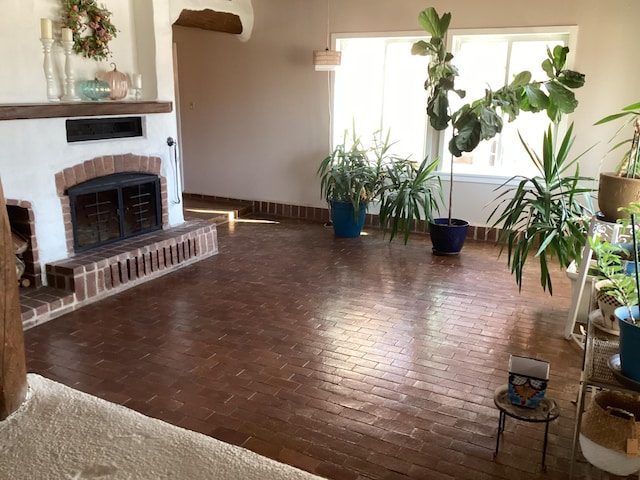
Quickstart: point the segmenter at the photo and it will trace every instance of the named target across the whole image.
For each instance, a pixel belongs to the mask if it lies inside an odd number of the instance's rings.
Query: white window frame
[[[416,30],[414,31],[369,32],[361,32],[331,33],[330,40],[332,49],[337,49],[338,40],[343,39],[394,38],[402,39],[413,38],[428,41],[431,37],[423,30]],[[334,132],[334,120],[335,113],[334,109],[335,105],[335,76],[333,76],[332,81],[330,113],[331,111],[330,138],[332,148],[338,142],[342,142],[342,132]],[[426,152],[426,146],[431,144],[433,140],[435,131],[428,126],[428,120],[427,118],[424,144],[425,148],[425,152],[416,152],[414,159],[418,158],[423,159]],[[426,116],[426,102],[424,105],[425,118]],[[425,66],[425,78],[420,81],[426,79],[427,72]],[[364,142],[370,139],[363,138]],[[435,158],[430,155],[429,158]]]
[[[570,51],[567,61],[567,68],[572,69],[575,60],[578,31],[578,26],[556,26],[516,27],[469,29],[449,29],[447,40],[447,49],[453,52],[455,38],[471,37],[475,35],[491,35],[497,38],[513,35],[525,38],[534,38],[540,35],[568,35],[567,45]],[[471,173],[456,172],[454,167],[454,171],[456,182],[468,183],[503,184],[511,175],[490,175]],[[432,132],[431,141],[425,147],[431,147],[428,153],[431,158],[438,156],[442,159],[441,164],[449,164],[450,155],[445,140],[445,132],[436,132],[429,128]],[[440,168],[438,172],[445,180],[449,175],[449,170]],[[566,118],[561,121],[561,127],[565,126],[567,122]],[[464,98],[465,103],[476,98]],[[543,111],[536,115],[546,115]],[[546,58],[540,58],[540,63]],[[453,62],[455,66],[455,56]]]
[[[567,63],[567,68],[572,68],[575,61],[578,32],[578,25],[564,25],[562,26],[505,27],[501,28],[449,29],[447,40],[447,46],[450,52],[454,45],[454,39],[468,37],[476,35],[492,35],[498,38],[514,35],[524,38],[542,35],[568,35],[567,45],[570,50]],[[397,38],[418,37],[427,41],[431,38],[426,32],[420,30],[416,31],[337,33],[331,34],[331,46],[335,49],[339,39],[368,38]],[[427,124],[427,128],[425,132],[425,150],[422,154],[422,158],[427,155],[431,158],[440,157],[441,165],[449,163],[449,153],[444,138],[446,133],[436,131]],[[493,175],[456,172],[454,165],[455,182],[489,184],[503,184],[510,175]],[[334,103],[332,98],[331,105],[332,120],[330,127],[331,144],[334,145],[336,140],[343,140],[334,138],[334,127],[333,123]],[[441,168],[437,172],[446,181],[449,177],[449,171]],[[468,98],[463,101],[472,101],[476,98]],[[546,115],[541,112],[537,115]],[[426,116],[426,103],[424,107]],[[541,63],[545,58],[540,58]],[[420,155],[416,151],[416,157]]]

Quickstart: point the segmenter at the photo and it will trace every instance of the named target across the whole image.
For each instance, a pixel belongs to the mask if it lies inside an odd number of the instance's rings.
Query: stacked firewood
[[[18,233],[12,231],[12,237],[15,255],[16,275],[20,286],[27,287],[31,284],[28,278],[21,278],[24,274],[25,268],[25,263],[22,257],[23,253],[27,250],[28,245],[28,241]]]

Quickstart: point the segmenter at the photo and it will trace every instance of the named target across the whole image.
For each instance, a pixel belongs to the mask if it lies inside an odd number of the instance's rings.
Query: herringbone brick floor
[[[219,226],[219,255],[26,331],[28,370],[144,413],[231,443],[334,480],[397,479],[567,479],[576,396],[582,355],[578,347],[562,338],[570,300],[570,284],[563,272],[557,271],[553,298],[541,292],[535,268],[529,273],[521,294],[496,248],[488,243],[468,242],[459,257],[433,257],[427,236],[413,236],[408,246],[388,242],[376,231],[356,239],[336,239],[329,228],[314,223],[239,223]],[[507,360],[510,353],[546,359],[552,363],[548,394],[561,405],[561,417],[551,425],[546,474],[540,471],[543,426],[508,420],[498,459],[493,459],[498,413],[492,402],[494,389],[507,382]],[[587,468],[583,460],[577,469],[583,479]]]

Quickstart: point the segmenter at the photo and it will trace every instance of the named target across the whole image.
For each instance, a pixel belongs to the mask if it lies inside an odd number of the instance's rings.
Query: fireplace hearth
[[[124,239],[150,232],[161,228],[161,202],[159,178],[155,174],[130,173],[117,173],[96,178],[74,186],[68,189],[73,229],[74,251],[79,252],[84,251]]]

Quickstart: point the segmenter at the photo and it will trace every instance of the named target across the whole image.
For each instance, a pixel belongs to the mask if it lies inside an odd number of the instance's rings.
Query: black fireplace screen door
[[[75,251],[83,251],[161,228],[161,208],[159,179],[156,175],[137,173],[118,173],[94,179],[72,187],[68,191],[71,208]]]

